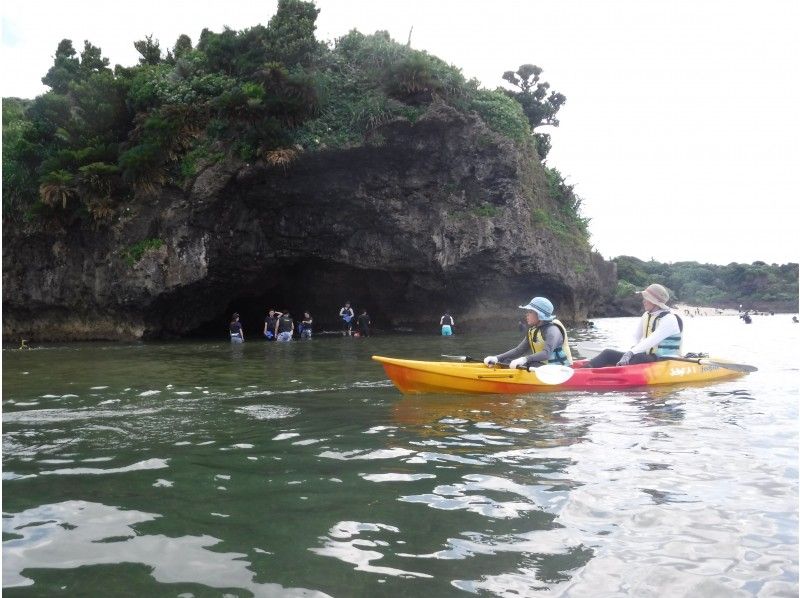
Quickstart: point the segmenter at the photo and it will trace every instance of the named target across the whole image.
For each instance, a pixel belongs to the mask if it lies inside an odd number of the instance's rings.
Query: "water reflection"
[[[139,563],[147,566],[155,580],[161,583],[195,583],[214,588],[242,588],[257,596],[328,596],[323,593],[300,588],[285,588],[279,584],[257,583],[244,554],[220,552],[210,549],[221,542],[210,535],[174,537],[162,535],[139,535],[136,525],[157,519],[159,515],[83,501],[67,501],[45,505],[14,514],[4,515],[3,532],[13,536],[3,543],[3,587],[16,587],[33,585],[36,569],[58,569],[107,564]]]

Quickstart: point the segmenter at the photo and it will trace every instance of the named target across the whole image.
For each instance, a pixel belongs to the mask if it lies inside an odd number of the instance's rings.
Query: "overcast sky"
[[[591,244],[607,258],[623,254],[666,262],[689,260],[722,264],[760,260],[770,263],[798,262],[798,185],[800,160],[800,1],[786,0],[557,1],[549,0],[318,0],[317,38],[330,41],[354,28],[366,33],[387,29],[394,39],[405,43],[412,27],[411,46],[438,56],[490,88],[503,84],[501,74],[529,62],[544,68],[543,78],[568,98],[558,115],[562,126],[551,130],[553,147],[547,163],[561,171],[583,199],[583,215],[590,218]],[[10,0],[2,4],[3,96],[33,97],[45,91],[40,80],[50,66],[58,41],[70,37],[78,50],[87,38],[115,64],[132,65],[139,59],[132,43],[150,33],[167,49],[184,32],[196,42],[203,27],[220,32],[225,25],[237,30],[268,21],[276,9],[277,1],[138,0],[127,4],[99,1]]]

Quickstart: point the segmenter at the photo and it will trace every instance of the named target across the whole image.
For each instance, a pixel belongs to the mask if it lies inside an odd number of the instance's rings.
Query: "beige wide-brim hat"
[[[669,309],[667,303],[669,299],[669,293],[665,287],[659,284],[651,284],[645,290],[637,292],[645,299],[663,309]]]

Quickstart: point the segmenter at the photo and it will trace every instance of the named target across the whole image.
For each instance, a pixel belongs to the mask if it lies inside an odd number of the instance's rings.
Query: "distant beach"
[[[679,303],[672,309],[682,316],[737,316],[741,313],[738,310],[729,308],[725,309],[710,307],[695,306]]]
[[[696,306],[679,303],[672,309],[677,313],[682,316],[738,316],[742,313],[736,309],[728,308],[724,309],[720,308]],[[765,310],[743,309],[743,311],[747,311],[751,315],[776,315],[778,312],[773,313]]]

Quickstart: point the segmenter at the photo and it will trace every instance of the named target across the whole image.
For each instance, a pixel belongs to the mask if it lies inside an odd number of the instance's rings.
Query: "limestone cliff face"
[[[390,122],[375,134],[368,145],[354,149],[305,153],[285,168],[228,161],[207,168],[184,190],[166,189],[154,200],[136,201],[111,228],[98,232],[83,228],[42,232],[6,227],[3,239],[3,336],[9,341],[21,336],[38,340],[121,339],[183,336],[193,334],[224,335],[230,313],[238,310],[250,336],[259,335],[267,308],[290,309],[297,319],[307,309],[314,315],[317,329],[336,329],[338,308],[347,300],[369,312],[375,326],[385,330],[409,328],[434,332],[443,309],[450,309],[461,329],[506,319],[511,324],[521,315],[515,307],[535,295],[546,295],[555,303],[558,316],[568,322],[580,321],[613,290],[616,280],[615,266],[585,248],[576,248],[530,218],[534,207],[551,211],[543,168],[535,159],[486,127],[479,118],[466,116],[444,105],[435,103],[418,122]],[[131,265],[127,249],[148,238],[164,241]]]

